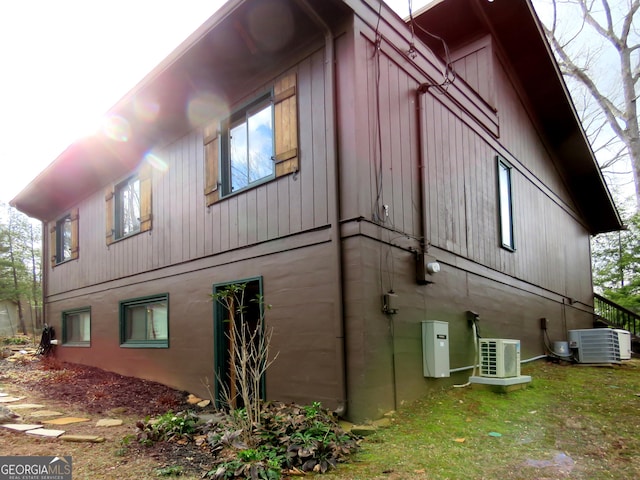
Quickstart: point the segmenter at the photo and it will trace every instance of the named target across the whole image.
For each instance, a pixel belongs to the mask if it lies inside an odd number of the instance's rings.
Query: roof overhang
[[[325,40],[322,33],[297,0],[231,0],[225,4],[104,115],[115,126],[73,143],[11,201],[11,205],[30,216],[43,220],[55,219],[75,204],[136,168],[152,147],[163,144],[204,124],[254,86],[277,68],[286,68],[299,55]],[[347,10],[342,2],[311,0],[315,10],[330,23]]]
[[[430,32],[445,39],[452,49],[471,40],[470,36],[477,36],[490,33],[497,41],[528,97],[528,104],[564,180],[592,235],[622,229],[621,220],[575,109],[557,63],[530,0],[442,0],[428,5],[414,15],[415,21]],[[441,49],[440,43],[424,34],[420,38],[437,52]],[[420,30],[416,28],[416,34],[420,35]]]

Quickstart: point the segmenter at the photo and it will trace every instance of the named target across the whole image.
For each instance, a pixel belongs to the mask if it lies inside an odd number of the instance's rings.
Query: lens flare
[[[144,157],[144,161],[148,164],[154,169],[158,171],[163,173],[167,171],[169,167],[166,161],[161,158],[155,154],[151,152],[147,152]]]
[[[186,108],[186,113],[190,123],[194,127],[200,126],[205,122],[214,119],[221,119],[229,116],[229,109],[225,101],[217,95],[211,92],[204,92],[194,95],[188,102]]]
[[[280,0],[268,0],[258,3],[249,13],[249,31],[254,42],[260,50],[271,53],[275,52],[285,47],[291,39],[294,33],[295,27],[295,23],[293,15],[289,6]]]
[[[123,117],[116,115],[112,115],[105,117],[102,123],[102,132],[109,138],[118,142],[127,142],[131,137],[131,128],[129,122]]]
[[[159,114],[160,110],[160,106],[158,102],[152,99],[135,98],[134,103],[134,110],[136,117],[142,120],[150,123],[156,120]]]

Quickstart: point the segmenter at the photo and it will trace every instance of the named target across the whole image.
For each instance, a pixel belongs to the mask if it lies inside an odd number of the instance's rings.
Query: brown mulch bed
[[[65,404],[77,404],[88,413],[101,414],[117,409],[122,412],[143,417],[156,415],[184,407],[187,394],[159,383],[121,375],[94,367],[60,362],[51,357],[37,357],[30,361],[12,363],[4,362],[4,369],[9,368],[17,370],[12,376],[12,380],[17,382],[40,394],[40,396]]]
[[[94,367],[60,362],[54,358],[28,355],[22,361],[12,362],[0,358],[0,383],[14,383],[23,393],[33,392],[34,396],[50,401],[55,405],[67,405],[72,411],[83,411],[88,414],[101,415],[114,415],[122,414],[142,419],[163,414],[170,410],[176,412],[190,408],[186,401],[187,394],[156,382],[121,375]],[[128,444],[126,457],[131,458],[142,455],[153,459],[161,466],[179,466],[183,468],[183,473],[200,476],[211,468],[213,458],[209,449],[197,446],[193,443],[181,444],[174,442],[157,442],[150,446],[143,446],[132,439]]]

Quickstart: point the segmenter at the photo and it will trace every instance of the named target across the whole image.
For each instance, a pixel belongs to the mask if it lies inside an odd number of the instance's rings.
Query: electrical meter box
[[[422,338],[423,360],[423,377],[436,378],[450,377],[449,344],[448,322],[432,320],[422,321]]]

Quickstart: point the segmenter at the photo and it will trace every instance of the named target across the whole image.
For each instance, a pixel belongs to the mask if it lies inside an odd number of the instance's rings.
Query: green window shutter
[[[152,228],[152,168],[148,163],[144,163],[139,169],[138,176],[140,183],[140,232],[150,231]]]
[[[55,267],[57,263],[57,253],[56,234],[57,236],[56,227],[56,222],[54,221],[51,226],[49,230],[50,234],[51,262],[51,268]]]
[[[274,118],[275,140],[275,157],[276,177],[299,171],[298,133],[297,96],[297,82],[296,73],[292,72],[277,80],[274,86]]]
[[[220,198],[219,189],[219,137],[217,124],[213,124],[204,128],[205,164],[205,187],[204,192],[206,200],[206,205],[209,206],[217,202]]]
[[[107,188],[105,195],[106,222],[106,244],[111,245],[114,241],[115,236],[114,233],[114,187],[112,186]]]
[[[78,230],[79,224],[79,211],[77,208],[72,210],[70,217],[71,223],[71,259],[77,259],[79,256],[79,241],[78,243],[79,234]]]

